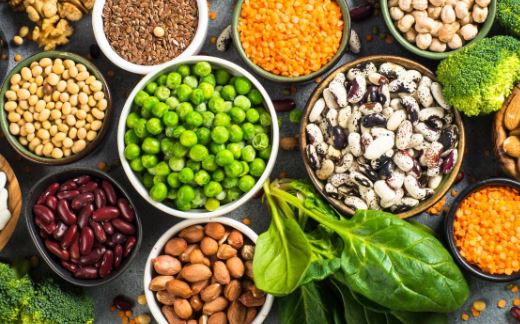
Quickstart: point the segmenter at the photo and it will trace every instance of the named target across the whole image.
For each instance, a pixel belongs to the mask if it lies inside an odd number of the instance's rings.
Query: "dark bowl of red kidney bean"
[[[82,168],[69,170],[48,176],[42,179],[32,188],[24,211],[27,225],[31,236],[38,250],[51,269],[66,281],[79,286],[90,287],[102,285],[113,280],[126,270],[137,254],[142,240],[142,224],[126,191],[112,178],[99,170]]]

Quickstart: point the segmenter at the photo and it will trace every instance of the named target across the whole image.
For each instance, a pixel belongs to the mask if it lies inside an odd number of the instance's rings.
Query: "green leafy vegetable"
[[[317,283],[312,282],[302,286],[296,291],[284,298],[280,299],[280,317],[283,323],[288,324],[292,323],[297,324],[307,324],[322,323],[324,324],[329,322],[328,308],[322,298],[320,288]]]

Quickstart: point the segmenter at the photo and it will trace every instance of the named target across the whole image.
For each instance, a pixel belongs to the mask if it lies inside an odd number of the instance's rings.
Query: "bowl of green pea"
[[[266,91],[257,79],[238,65],[222,59],[208,56],[195,56],[146,75],[134,89],[125,103],[118,126],[118,151],[125,173],[133,186],[150,204],[164,212],[182,218],[200,218],[221,216],[235,210],[254,196],[268,178],[274,166],[279,146],[279,128],[273,104]]]

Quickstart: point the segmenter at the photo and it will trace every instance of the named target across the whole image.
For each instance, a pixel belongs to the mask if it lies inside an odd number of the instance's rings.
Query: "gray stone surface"
[[[161,234],[181,220],[152,208],[132,189],[121,168],[116,166],[109,172],[130,191],[143,221],[144,236],[139,255],[126,273],[110,284],[101,287],[89,289],[89,293],[96,299],[96,323],[119,323],[119,318],[110,312],[111,299],[119,293],[134,298],[143,292],[143,273],[146,259],[149,251]],[[113,70],[116,74],[108,80],[113,99],[114,116],[110,131],[102,145],[94,152],[79,162],[65,167],[44,167],[22,160],[4,140],[0,138],[0,153],[10,161],[21,183],[24,196],[28,195],[34,183],[42,176],[77,166],[95,168],[99,161],[117,164],[116,129],[120,112],[129,93],[139,80],[140,76],[130,74],[118,69],[103,56],[93,61],[107,77],[108,70]],[[466,186],[470,178],[485,179],[501,174],[491,150],[491,137],[492,117],[466,119],[465,123],[467,131],[468,147],[463,168],[466,175],[463,181],[454,188],[459,191]],[[506,289],[506,284],[481,281],[468,275],[472,295],[465,306],[458,312],[450,315],[450,323],[460,322],[461,311],[469,312],[473,299],[482,298],[488,303],[488,309],[477,319],[471,319],[471,323],[515,323],[508,311],[509,307],[503,310],[497,308],[496,303],[501,298],[505,298],[510,304],[514,295]],[[356,23],[352,26],[360,33],[363,45],[362,50],[358,57],[377,54],[391,54],[409,57],[434,68],[435,62],[422,59],[411,54],[397,44],[388,45],[377,37],[370,44],[366,40],[366,35],[371,33],[375,25],[382,31],[386,31],[382,17],[374,17],[362,23]],[[210,21],[210,28],[206,45],[203,52],[224,58],[243,65],[232,47],[227,53],[219,53],[209,42],[209,37],[218,35],[229,23],[234,0],[212,0],[212,10],[218,12],[217,21]],[[28,233],[24,220],[22,216],[12,239],[4,251],[0,253],[0,258],[10,258],[23,255],[33,255],[37,253]],[[265,230],[269,223],[270,217],[266,209],[259,200],[252,200],[243,207],[226,216],[241,220],[245,215],[252,219],[251,227],[259,233]],[[89,46],[95,42],[89,16],[79,23],[71,43],[60,50],[70,51],[86,56],[89,52]],[[276,177],[282,169],[291,177],[302,178],[306,176],[299,153],[295,152],[280,152],[276,166],[272,176]],[[0,28],[10,40],[21,26],[29,23],[24,14],[14,14],[5,3],[0,3]],[[15,65],[14,54],[21,54],[24,58],[39,51],[35,43],[27,42],[21,47],[10,46],[9,69]],[[303,109],[308,98],[315,87],[315,83],[297,86],[297,93],[292,96],[296,101],[298,109]],[[442,217],[423,214],[411,219],[429,225],[442,237],[441,229]],[[283,86],[260,79],[273,99],[285,98]],[[288,121],[288,114],[279,114],[283,121],[282,134],[295,134],[299,128]],[[266,323],[278,323],[275,306]],[[355,58],[347,53],[338,65]],[[136,308],[137,313],[146,311],[145,307]],[[0,78],[3,78],[2,69],[0,64]]]

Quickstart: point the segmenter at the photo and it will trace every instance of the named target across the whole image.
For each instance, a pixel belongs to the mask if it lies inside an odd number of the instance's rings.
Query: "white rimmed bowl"
[[[207,56],[194,56],[175,62],[169,63],[169,65],[161,69],[154,71],[143,78],[132,91],[127,100],[121,113],[117,133],[117,144],[120,159],[126,175],[133,186],[137,191],[149,204],[166,213],[177,217],[190,219],[199,218],[208,218],[221,216],[230,213],[241,206],[252,198],[260,189],[271,173],[275,164],[279,146],[279,129],[276,112],[272,102],[266,90],[254,76],[236,64],[223,59]],[[154,201],[150,197],[148,191],[144,186],[136,174],[134,173],[124,155],[125,144],[124,139],[126,129],[126,120],[133,107],[133,101],[138,91],[144,88],[147,83],[162,74],[174,71],[177,66],[183,64],[193,64],[201,61],[205,61],[210,63],[213,67],[224,68],[232,75],[243,76],[252,82],[253,86],[259,90],[264,99],[264,107],[270,114],[272,121],[271,139],[272,147],[271,154],[263,174],[257,181],[254,187],[248,192],[244,194],[237,200],[221,206],[214,211],[209,211],[198,209],[187,211],[181,211],[174,208],[173,205]]]
[[[209,19],[208,16],[208,7],[207,0],[196,0],[198,8],[198,22],[197,29],[189,46],[180,55],[165,63],[154,65],[141,65],[130,62],[123,58],[113,49],[104,32],[103,19],[103,10],[106,0],[97,0],[95,2],[92,14],[92,23],[96,40],[101,50],[110,61],[122,69],[137,74],[147,74],[156,69],[163,69],[184,59],[199,53],[204,44],[207,35]]]
[[[213,218],[185,220],[172,227],[161,236],[152,249],[147,259],[144,274],[144,280],[145,294],[148,306],[155,320],[160,324],[168,324],[155,297],[154,293],[148,288],[152,278],[153,269],[152,260],[161,254],[166,243],[178,233],[185,228],[197,224],[204,224],[212,222],[217,222],[236,229],[249,238],[252,242],[256,244],[258,236],[254,231],[244,224],[236,220],[225,217]],[[274,297],[268,294],[265,303],[259,311],[252,324],[261,324],[267,317],[272,307],[274,301]]]

